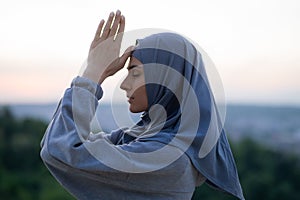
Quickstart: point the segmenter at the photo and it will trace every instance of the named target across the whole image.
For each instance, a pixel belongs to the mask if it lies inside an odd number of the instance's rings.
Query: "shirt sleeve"
[[[133,172],[135,167],[143,166],[147,166],[151,167],[151,160],[133,156],[141,153],[145,153],[154,151],[163,147],[165,145],[154,140],[145,142],[141,140],[134,140],[128,143],[122,142],[125,134],[123,129],[119,129],[109,133],[100,132],[95,134],[91,132],[90,124],[94,116],[98,104],[98,100],[102,97],[103,92],[100,86],[88,79],[81,77],[76,77],[72,82],[71,87],[66,90],[46,131],[41,143],[41,157],[46,164],[64,168],[69,167],[91,172],[92,173],[113,172],[120,171],[117,166],[123,168],[127,162],[127,169],[132,167]],[[174,147],[173,152],[180,151]],[[155,155],[155,159],[159,158]]]
[[[96,140],[100,140],[112,145],[125,133],[120,129],[109,134],[102,132],[96,134],[90,133],[90,123],[95,114],[99,99],[101,99],[103,92],[101,87],[89,79],[77,76],[71,83],[71,87],[66,90],[46,131],[41,143],[41,157],[46,164],[53,165],[64,168],[69,167],[88,170],[96,165],[98,171],[112,171],[112,169],[97,161],[89,152],[84,145],[85,142],[92,142]]]

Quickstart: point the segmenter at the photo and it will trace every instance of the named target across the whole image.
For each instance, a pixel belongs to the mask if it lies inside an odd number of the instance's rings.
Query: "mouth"
[[[128,101],[130,104],[134,101],[134,97],[127,96],[128,100]]]

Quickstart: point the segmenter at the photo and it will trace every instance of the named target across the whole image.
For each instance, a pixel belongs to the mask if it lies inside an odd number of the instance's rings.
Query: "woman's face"
[[[148,102],[145,84],[145,79],[143,67],[142,63],[137,59],[135,57],[131,57],[130,60],[128,67],[128,74],[124,81],[122,83],[120,87],[122,89],[126,91],[126,96],[128,97],[128,101],[130,105],[129,110],[134,113],[146,111],[148,107]]]

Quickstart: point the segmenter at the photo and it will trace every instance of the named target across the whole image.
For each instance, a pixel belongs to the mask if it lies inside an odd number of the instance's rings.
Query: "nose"
[[[129,91],[131,88],[130,83],[129,85],[128,75],[123,81],[120,86],[121,89],[127,91]]]

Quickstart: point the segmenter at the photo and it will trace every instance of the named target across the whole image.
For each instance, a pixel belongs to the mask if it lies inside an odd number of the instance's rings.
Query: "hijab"
[[[137,153],[145,153],[156,152],[156,156],[153,162],[160,167],[172,162],[184,153],[189,157],[196,170],[207,178],[206,182],[210,185],[216,188],[229,193],[241,199],[244,199],[234,159],[225,133],[220,115],[214,96],[211,89],[201,53],[195,47],[189,40],[177,34],[165,32],[151,35],[143,39],[137,40],[137,45],[132,55],[136,58],[143,64],[148,102],[148,110],[143,113],[140,121],[135,125],[125,132],[124,138],[123,142],[127,143],[136,140],[143,142],[156,141],[158,145],[144,148],[143,152],[134,152]]]

